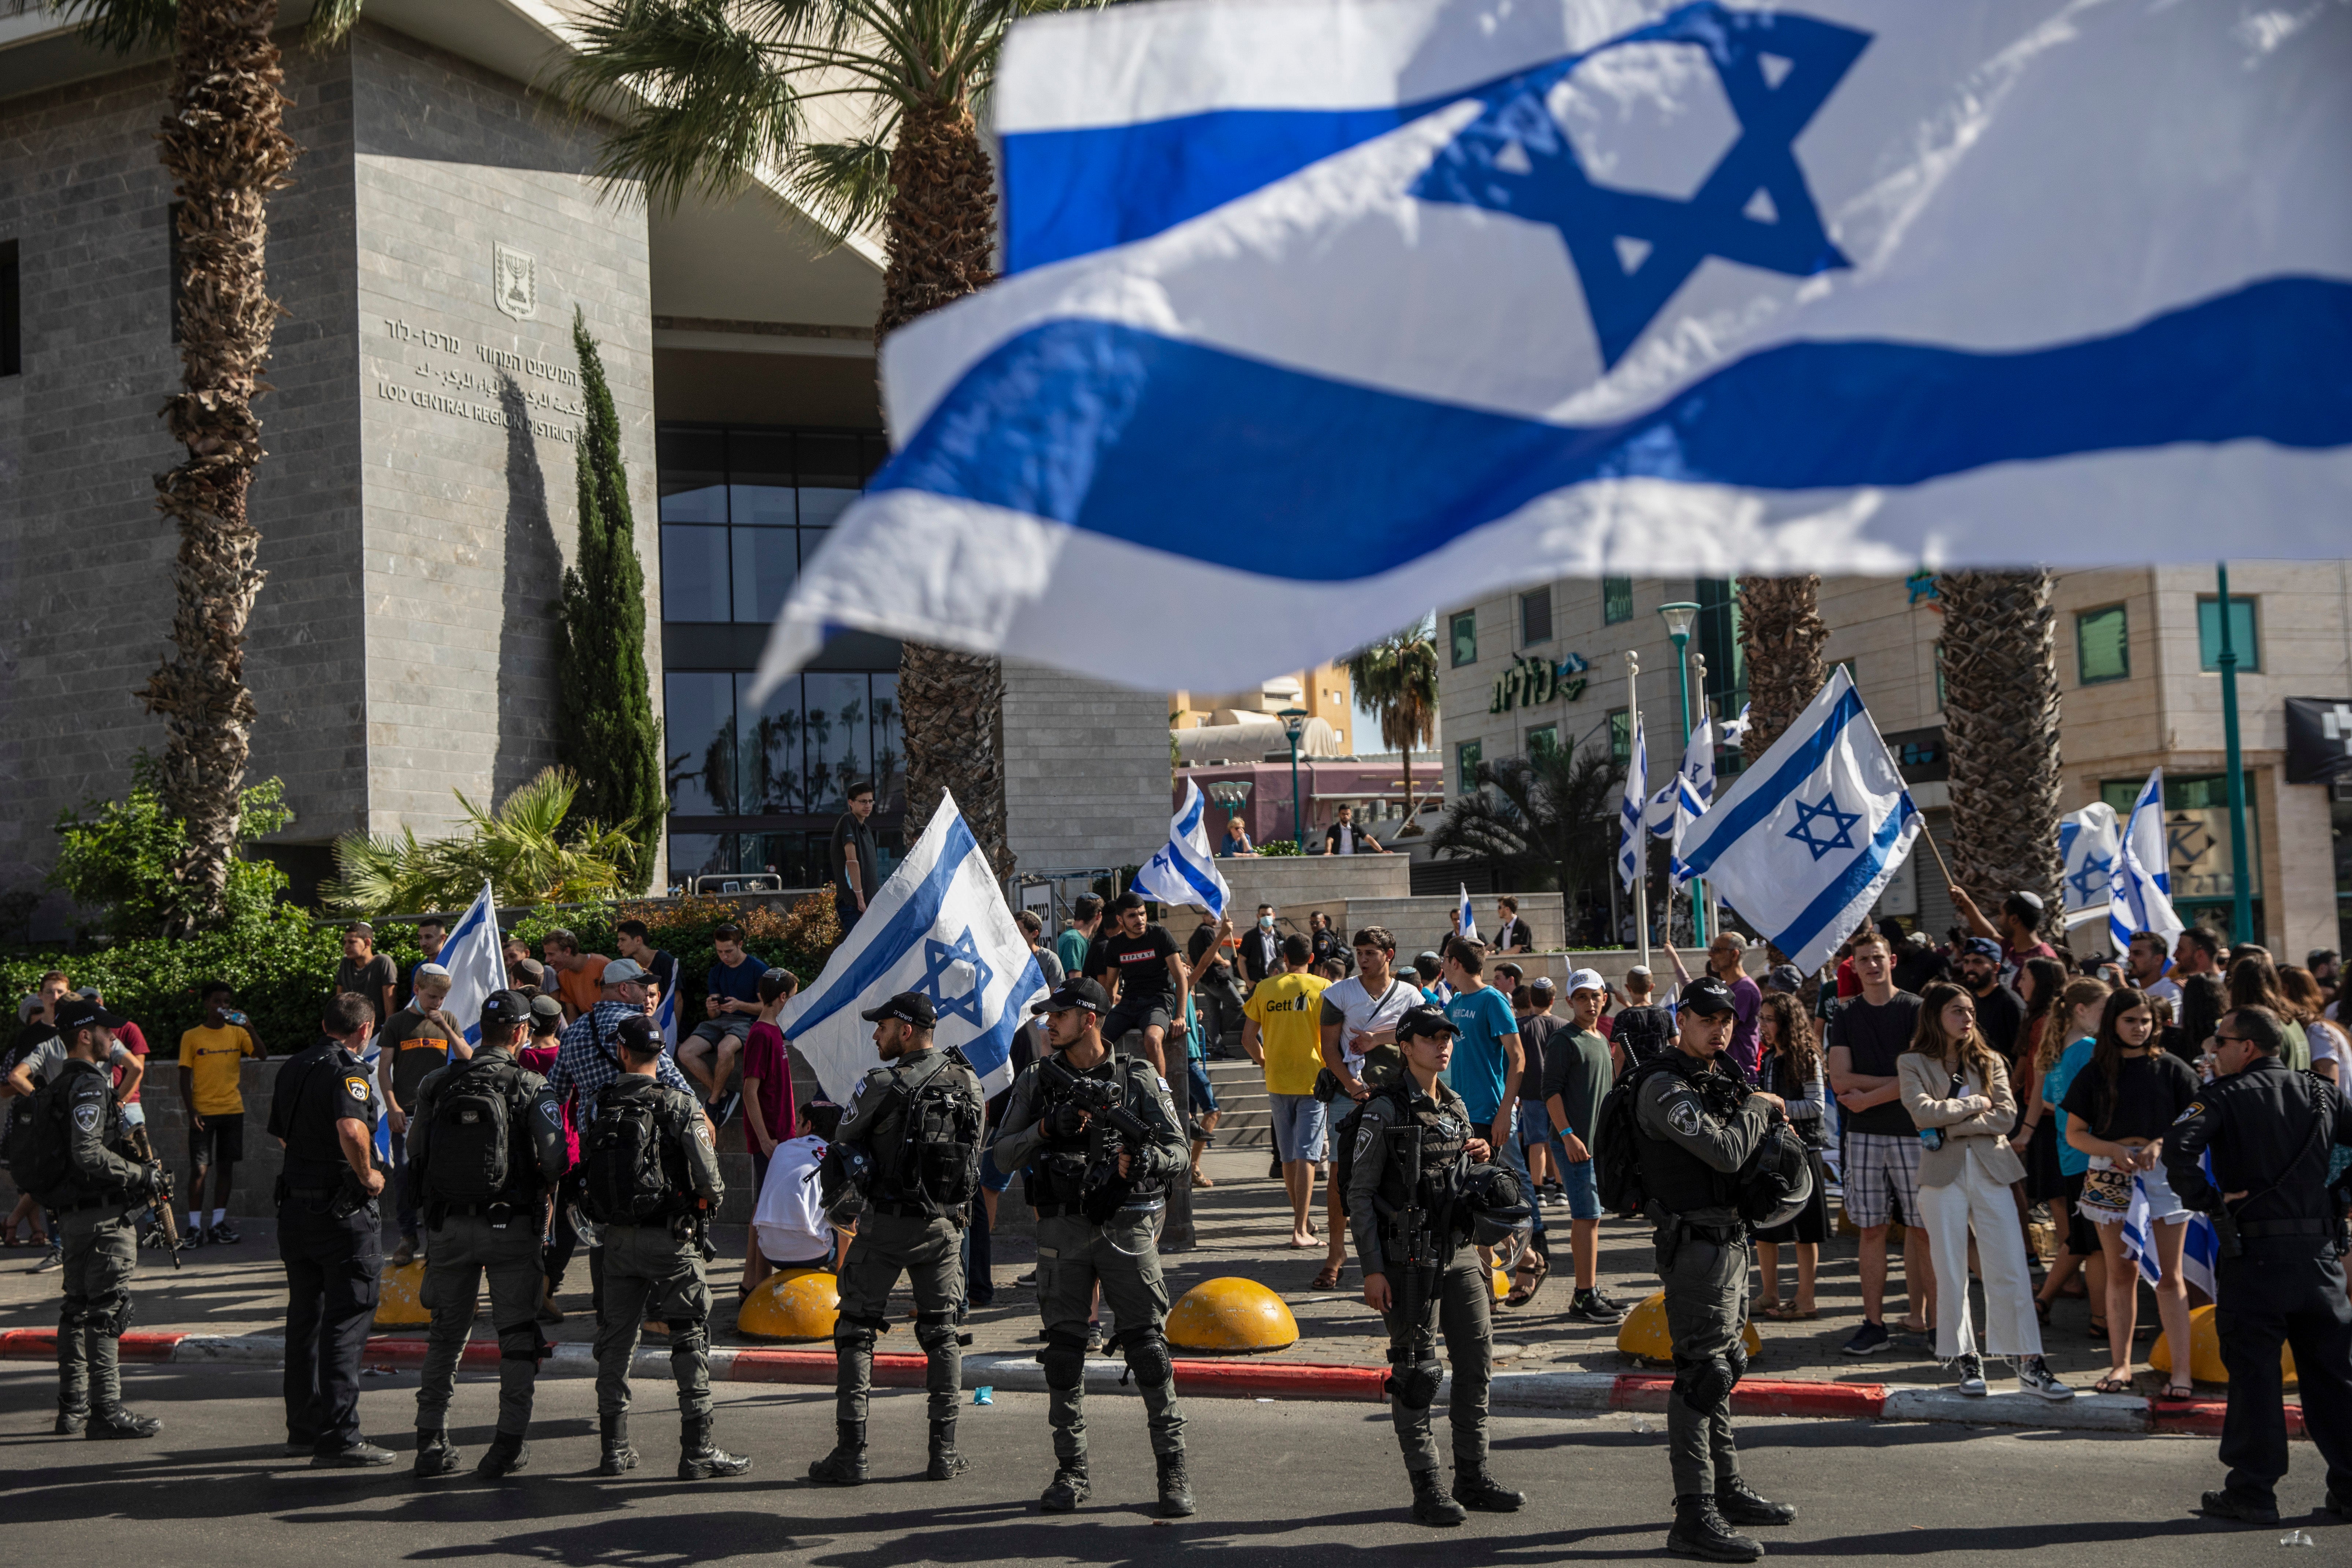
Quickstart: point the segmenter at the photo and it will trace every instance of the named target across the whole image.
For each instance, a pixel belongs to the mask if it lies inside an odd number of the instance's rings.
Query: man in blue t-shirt
[[[1453,993],[1444,1014],[1458,1033],[1449,1077],[1475,1128],[1487,1133],[1498,1154],[1513,1143],[1518,1095],[1525,1058],[1517,1024],[1508,998],[1485,981],[1486,950],[1483,944],[1457,938],[1446,944],[1444,975]]]
[[[737,1068],[750,1027],[761,1015],[760,982],[768,966],[744,951],[741,928],[730,922],[718,927],[713,934],[717,961],[706,973],[705,1019],[676,1050],[677,1062],[698,1084],[710,1108],[713,1125],[723,1125],[733,1105],[722,1103],[727,1087]]]

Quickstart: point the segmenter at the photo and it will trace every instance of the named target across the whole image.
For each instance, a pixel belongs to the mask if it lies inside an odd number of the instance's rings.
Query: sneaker
[[[39,1273],[61,1268],[63,1260],[61,1245],[52,1244],[47,1251],[41,1260],[33,1266],[31,1272]]]
[[[1563,1186],[1558,1183],[1548,1183],[1539,1189],[1538,1197],[1541,1204],[1549,1206],[1560,1206],[1567,1204],[1568,1198]]]
[[[1844,1354],[1859,1357],[1875,1354],[1886,1348],[1890,1340],[1888,1330],[1881,1323],[1865,1320],[1842,1349]]]
[[[398,1245],[386,1261],[395,1268],[405,1268],[415,1261],[418,1252],[418,1238],[413,1235],[404,1234]]]
[[[1594,1290],[1577,1293],[1567,1315],[1577,1321],[1592,1323],[1612,1325],[1618,1323],[1624,1315],[1623,1308]]]
[[[1016,1276],[1013,1283],[1016,1287],[1034,1287],[1037,1282],[1037,1271],[1034,1268],[1028,1272]]]
[[[1958,1375],[1957,1389],[1963,1395],[1980,1397],[1989,1394],[1980,1356],[1973,1353],[1958,1356],[1954,1363]]]
[[[2032,1394],[2053,1402],[2067,1401],[2075,1397],[2076,1392],[2060,1381],[2048,1366],[2044,1359],[2037,1356],[2021,1360],[2018,1364],[2017,1384],[2021,1392]]]
[[[241,1242],[241,1235],[230,1222],[224,1221],[211,1227],[209,1234],[210,1242],[214,1245],[234,1245]]]

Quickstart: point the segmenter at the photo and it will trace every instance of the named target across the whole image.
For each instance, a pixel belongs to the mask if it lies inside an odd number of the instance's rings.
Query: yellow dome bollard
[[[1498,1267],[1493,1271],[1491,1282],[1493,1296],[1498,1301],[1507,1298],[1512,1287],[1512,1276]]]
[[[387,1261],[381,1269],[379,1299],[373,1324],[378,1329],[423,1326],[430,1323],[431,1314],[421,1300],[425,1264],[421,1258],[404,1267],[396,1267]]]
[[[2229,1375],[2219,1353],[2219,1336],[2211,1304],[2192,1309],[2190,1319],[2190,1368],[2193,1381],[2206,1383],[2227,1383]],[[2169,1373],[2173,1369],[2168,1340],[2160,1336],[2149,1352],[2151,1369]],[[2297,1378],[2291,1345],[2282,1345],[2282,1369],[2284,1384],[2296,1385]]]
[[[1292,1312],[1275,1292],[1255,1280],[1228,1276],[1205,1281],[1187,1292],[1170,1311],[1165,1331],[1168,1341],[1177,1347],[1192,1350],[1230,1352],[1276,1350],[1296,1342],[1300,1335]]]
[[[737,1331],[750,1337],[772,1340],[831,1340],[839,1314],[838,1281],[835,1274],[816,1268],[792,1268],[779,1271],[757,1287],[738,1310]]]
[[[1672,1363],[1672,1337],[1668,1329],[1662,1289],[1643,1300],[1622,1322],[1618,1341],[1619,1351],[1648,1362]],[[1750,1357],[1761,1353],[1761,1339],[1752,1321],[1742,1325],[1742,1342]]]

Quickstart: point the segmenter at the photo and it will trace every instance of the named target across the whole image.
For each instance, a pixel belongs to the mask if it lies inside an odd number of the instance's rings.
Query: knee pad
[[[529,1363],[535,1368],[546,1359],[551,1349],[538,1322],[534,1320],[517,1325],[499,1326],[497,1331],[501,1360]]]
[[[1724,1405],[1737,1377],[1729,1362],[1725,1357],[1717,1356],[1696,1362],[1678,1363],[1674,1386],[1675,1394],[1689,1409],[1701,1415],[1710,1415]]]
[[[1039,1356],[1048,1387],[1054,1390],[1066,1392],[1082,1387],[1087,1352],[1086,1337],[1059,1330],[1047,1330],[1048,1343]]]
[[[666,1319],[671,1331],[671,1352],[674,1360],[681,1356],[699,1356],[707,1352],[706,1322],[700,1319]]]
[[[61,1336],[76,1334],[90,1315],[91,1308],[88,1301],[68,1298],[60,1302],[58,1320],[58,1331]]]
[[[925,1312],[918,1315],[914,1331],[917,1342],[926,1354],[933,1357],[954,1351],[957,1347],[957,1331],[951,1312],[932,1313]]]
[[[1410,1347],[1397,1347],[1391,1351],[1391,1372],[1387,1381],[1387,1392],[1408,1408],[1425,1409],[1433,1403],[1442,1384],[1443,1368],[1433,1356],[1423,1360],[1409,1360],[1413,1352]]]
[[[1735,1386],[1743,1379],[1748,1365],[1748,1356],[1743,1342],[1736,1339],[1724,1353],[1730,1375],[1729,1386]]]
[[[835,1340],[837,1351],[845,1350],[871,1354],[880,1332],[887,1326],[884,1321],[877,1319],[856,1319],[844,1316],[837,1320]]]
[[[117,1291],[110,1297],[102,1299],[91,1307],[89,1324],[103,1333],[118,1338],[133,1323],[135,1304],[127,1291]]]
[[[1126,1363],[1139,1387],[1155,1388],[1167,1384],[1172,1377],[1172,1362],[1166,1342],[1157,1322],[1123,1338],[1122,1351]]]

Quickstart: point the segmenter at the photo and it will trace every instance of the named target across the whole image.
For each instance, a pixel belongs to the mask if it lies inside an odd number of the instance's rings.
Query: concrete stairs
[[[1211,1060],[1207,1065],[1208,1074],[1223,1116],[1214,1135],[1214,1146],[1221,1150],[1271,1148],[1270,1105],[1261,1068],[1245,1058]]]

